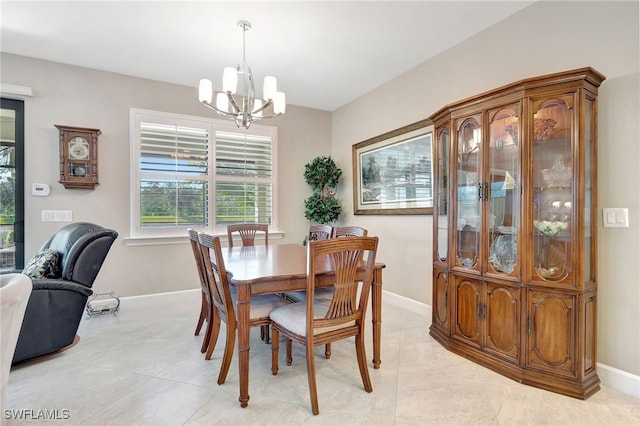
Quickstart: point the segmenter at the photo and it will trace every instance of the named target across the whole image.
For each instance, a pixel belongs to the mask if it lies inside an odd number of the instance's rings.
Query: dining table
[[[242,408],[247,407],[249,399],[250,321],[250,304],[252,296],[260,294],[274,294],[305,290],[307,285],[307,246],[297,243],[233,247],[222,248],[226,271],[230,278],[230,285],[236,289],[236,310],[239,377],[239,401]],[[382,270],[386,264],[376,262],[371,287],[371,297],[373,352],[373,369],[380,369],[382,296]],[[335,280],[335,274],[331,266],[331,262],[328,258],[326,262],[321,268],[317,280],[319,286],[331,286]]]

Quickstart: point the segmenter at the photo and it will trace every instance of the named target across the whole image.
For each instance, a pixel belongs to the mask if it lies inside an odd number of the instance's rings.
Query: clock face
[[[84,138],[79,136],[74,136],[69,142],[69,154],[70,158],[78,160],[87,160],[89,157],[89,145],[88,141]]]

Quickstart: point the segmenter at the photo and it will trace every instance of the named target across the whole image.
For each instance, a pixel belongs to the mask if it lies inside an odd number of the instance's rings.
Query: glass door
[[[566,98],[546,100],[538,103],[533,119],[533,193],[534,197],[533,204],[533,254],[534,278],[555,282],[562,281],[571,274],[572,244],[572,226],[575,208],[575,199],[573,187],[573,149],[572,137],[573,131],[572,96]]]
[[[518,274],[518,257],[520,214],[520,151],[518,141],[519,124],[518,113],[518,104],[509,107],[491,111],[489,117],[490,121],[488,155],[488,194],[485,195],[487,212],[486,217],[488,224],[488,263],[487,272],[499,274]]]
[[[457,172],[456,204],[457,208],[456,215],[456,249],[457,265],[461,265],[467,268],[479,268],[478,262],[479,256],[481,224],[481,203],[483,192],[481,169],[481,152],[482,130],[479,116],[465,119],[458,127],[457,136]]]
[[[23,269],[24,265],[24,138],[24,105],[23,101],[2,98],[0,112],[0,273],[7,273]]]
[[[449,221],[448,217],[449,211],[449,179],[450,137],[449,132],[445,126],[440,132],[437,137],[437,199],[436,208],[434,212],[434,218],[437,222],[436,227],[437,231],[436,240],[436,260],[439,262],[447,262],[448,256],[448,249]]]

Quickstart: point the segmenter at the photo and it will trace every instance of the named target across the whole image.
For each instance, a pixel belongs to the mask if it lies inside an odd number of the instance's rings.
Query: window
[[[267,223],[274,226],[275,186],[275,165],[277,137],[277,129],[273,127],[254,125],[246,132],[237,128],[234,123],[220,120],[132,109],[131,116],[131,148],[132,168],[131,191],[132,198],[131,225],[131,237],[156,236],[184,236],[187,228],[192,227],[214,233],[224,233],[226,225],[233,223]]]

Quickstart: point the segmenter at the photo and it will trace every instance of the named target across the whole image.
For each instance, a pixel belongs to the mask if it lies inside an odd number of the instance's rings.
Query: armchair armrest
[[[73,291],[79,293],[83,296],[87,297],[93,294],[92,289],[81,284],[76,283],[72,281],[65,280],[59,279],[32,279],[33,287],[33,291],[42,290],[64,290]]]

